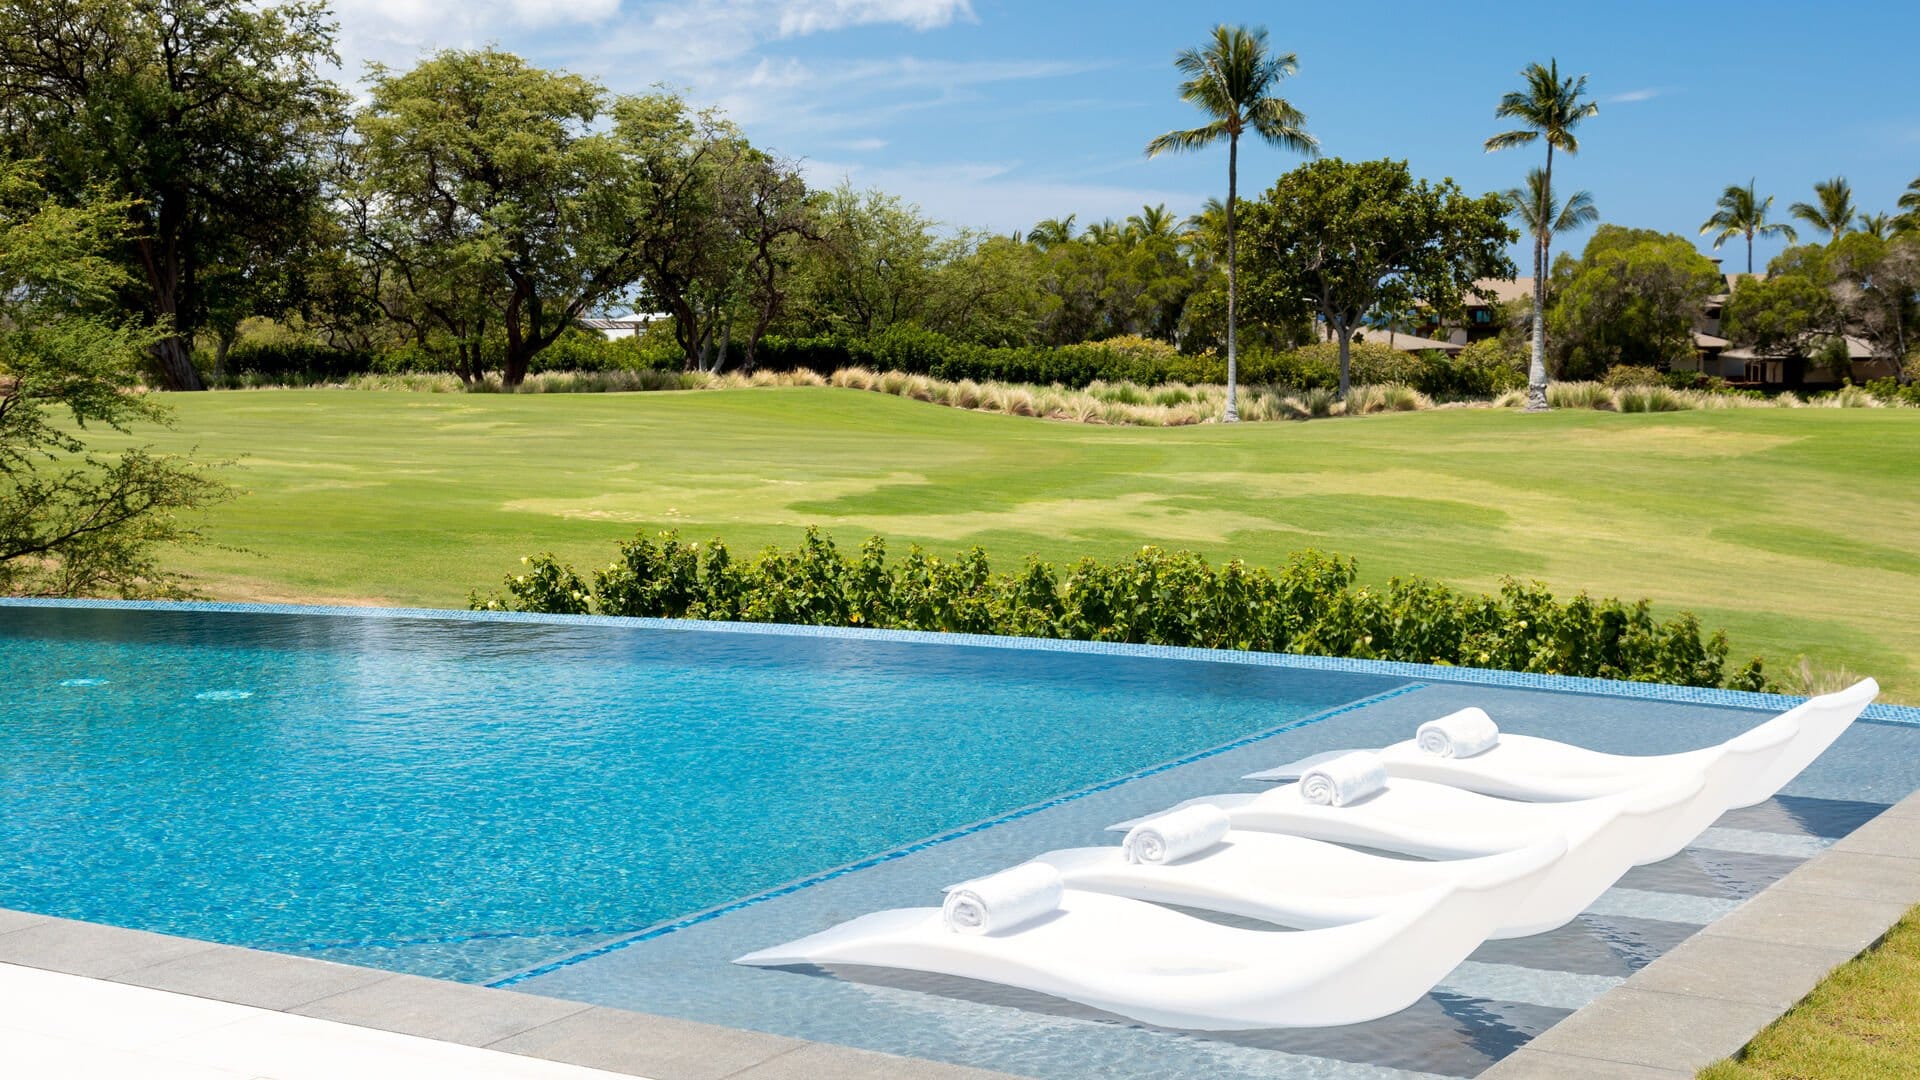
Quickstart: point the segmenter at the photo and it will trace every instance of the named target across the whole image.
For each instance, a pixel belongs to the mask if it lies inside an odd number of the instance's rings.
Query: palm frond
[[[1205,148],[1228,136],[1230,132],[1227,120],[1223,119],[1198,128],[1167,132],[1151,140],[1146,149],[1146,156],[1153,157],[1166,152],[1189,152]]]
[[[1305,130],[1306,119],[1303,113],[1283,98],[1264,97],[1254,102],[1247,111],[1246,124],[1270,143],[1309,156],[1318,153],[1318,140]]]

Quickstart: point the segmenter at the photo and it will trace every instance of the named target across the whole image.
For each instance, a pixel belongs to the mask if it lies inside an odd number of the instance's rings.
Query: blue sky
[[[1581,129],[1582,154],[1556,168],[1556,187],[1590,189],[1606,221],[1694,234],[1723,186],[1756,176],[1779,218],[1821,178],[1844,173],[1864,210],[1886,209],[1920,170],[1920,80],[1913,63],[1920,4],[1827,3],[1811,25],[1806,4],[1603,3],[1587,18],[1519,18],[1511,5],[1295,4],[1018,3],[995,0],[484,0],[336,0],[349,71],[371,58],[402,66],[428,49],[494,44],[633,92],[664,83],[729,112],[755,142],[804,161],[813,182],[878,186],[907,198],[944,223],[1010,229],[1073,212],[1084,223],[1162,201],[1183,214],[1224,189],[1225,150],[1147,161],[1140,151],[1154,133],[1199,123],[1198,114],[1176,98],[1171,56],[1223,21],[1268,26],[1275,46],[1299,54],[1300,73],[1283,87],[1330,155],[1407,158],[1419,175],[1452,177],[1473,192],[1513,187],[1540,156],[1530,149],[1484,154],[1481,141],[1499,129],[1491,108],[1527,62],[1557,56],[1564,71],[1588,73],[1602,112]],[[1253,146],[1242,153],[1242,191],[1256,193],[1298,160],[1284,152]],[[1722,252],[1735,270],[1745,250],[1733,241]],[[1759,246],[1759,263],[1779,247]]]

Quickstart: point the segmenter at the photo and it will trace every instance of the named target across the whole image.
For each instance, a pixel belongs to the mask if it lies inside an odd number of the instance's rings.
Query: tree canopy
[[[1515,269],[1504,248],[1518,237],[1505,221],[1509,206],[1499,195],[1467,196],[1449,179],[1435,184],[1414,178],[1404,162],[1386,160],[1352,163],[1332,157],[1308,163],[1285,174],[1258,201],[1249,205],[1244,224],[1250,287],[1276,310],[1314,313],[1340,343],[1340,395],[1349,390],[1349,341],[1368,315],[1376,310],[1397,311],[1416,303],[1445,316],[1458,310],[1462,297],[1479,278],[1512,278]]]
[[[268,285],[323,211],[323,183],[330,146],[342,122],[345,94],[321,73],[333,61],[334,25],[323,1],[300,0],[264,7],[238,0],[45,0],[0,5],[0,151],[7,159],[43,161],[42,183],[53,197],[77,206],[106,191],[127,216],[128,226],[113,245],[113,256],[127,272],[104,300],[140,313],[145,324],[159,330],[150,347],[166,386],[198,390],[203,384],[190,355],[195,334],[208,318],[245,296],[250,307],[270,307],[275,294]]]
[[[1675,360],[1693,355],[1693,319],[1707,298],[1725,287],[1715,265],[1682,236],[1601,224],[1577,261],[1564,257],[1554,270],[1556,302],[1547,317],[1559,378],[1591,378],[1616,365],[1665,367]]]

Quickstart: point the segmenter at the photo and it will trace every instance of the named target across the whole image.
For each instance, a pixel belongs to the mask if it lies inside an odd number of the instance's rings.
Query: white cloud
[[[1601,100],[1607,103],[1635,103],[1650,100],[1664,95],[1671,92],[1664,88],[1652,87],[1631,90],[1607,96]]]
[[[1024,175],[1019,162],[955,162],[874,167],[855,163],[810,161],[803,166],[810,186],[829,187],[845,181],[857,188],[879,188],[918,204],[926,215],[948,226],[984,227],[1001,232],[1024,230],[1042,217],[1076,214],[1082,224],[1106,218],[1121,219],[1147,205],[1166,203],[1177,215],[1197,210],[1207,196],[1189,191],[1082,182]]]

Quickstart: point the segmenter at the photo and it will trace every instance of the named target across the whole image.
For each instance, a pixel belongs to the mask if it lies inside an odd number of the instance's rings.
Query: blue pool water
[[[337,949],[373,965],[482,983],[579,949],[582,943],[647,927],[1397,686],[1399,679],[1129,657],[646,628],[299,614],[0,607],[0,666],[9,682],[0,719],[0,906],[264,948],[309,952]]]

